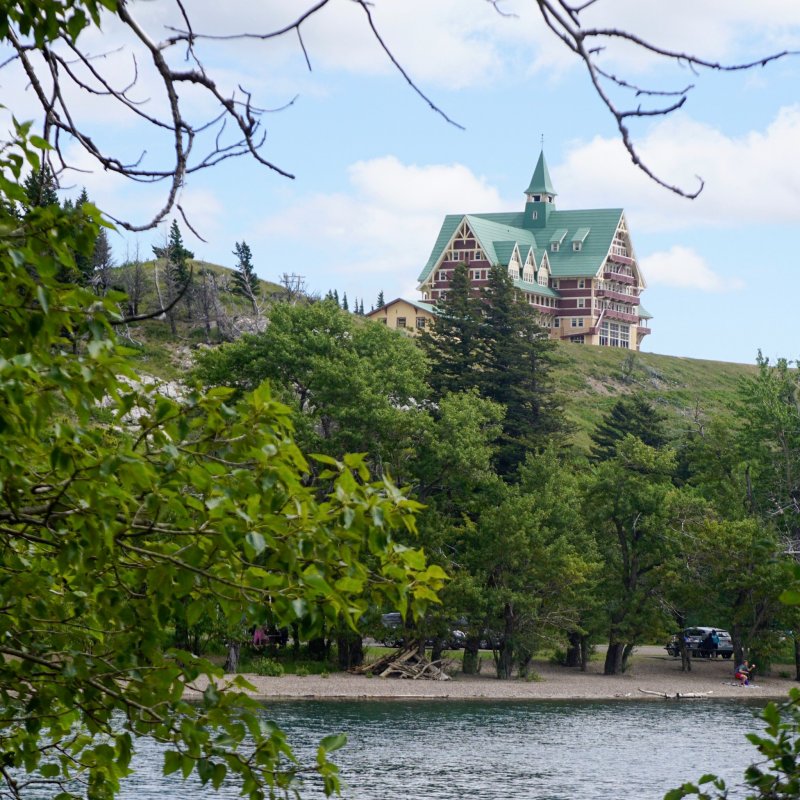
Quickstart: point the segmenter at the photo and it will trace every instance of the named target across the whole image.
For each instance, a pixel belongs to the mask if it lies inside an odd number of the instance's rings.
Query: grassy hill
[[[563,342],[558,347],[562,362],[556,371],[558,388],[564,397],[567,416],[576,427],[576,445],[588,447],[589,433],[620,396],[639,390],[658,407],[666,412],[671,426],[676,432],[686,426],[698,414],[707,415],[722,411],[733,401],[740,378],[756,374],[757,366],[644,353],[636,353],[614,348],[591,347]]]

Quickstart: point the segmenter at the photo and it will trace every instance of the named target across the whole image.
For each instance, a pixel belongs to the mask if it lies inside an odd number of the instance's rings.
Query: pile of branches
[[[360,674],[369,674],[384,678],[391,677],[434,680],[450,680],[450,676],[444,671],[445,660],[431,662],[421,653],[415,644],[384,656],[375,662],[355,668],[353,672]]]

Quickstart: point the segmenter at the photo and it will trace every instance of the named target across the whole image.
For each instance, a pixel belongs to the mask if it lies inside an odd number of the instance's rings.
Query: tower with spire
[[[555,199],[556,195],[542,149],[528,187],[525,191],[526,198],[525,213],[525,228],[546,228],[551,213],[555,208]]]

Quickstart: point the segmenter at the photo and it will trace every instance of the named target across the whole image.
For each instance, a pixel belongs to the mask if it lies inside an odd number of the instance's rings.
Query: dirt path
[[[761,699],[785,698],[790,688],[799,684],[789,679],[779,677],[759,678],[753,687],[740,687],[733,681],[733,663],[729,660],[694,660],[692,673],[682,673],[680,660],[668,656],[662,647],[648,646],[636,649],[630,671],[623,676],[603,676],[601,659],[592,661],[586,673],[540,661],[533,662],[537,680],[500,681],[494,677],[489,664],[484,666],[484,674],[477,676],[458,675],[451,681],[422,681],[372,678],[341,673],[332,673],[329,677],[288,675],[280,677],[244,676],[256,687],[253,696],[264,700],[281,698],[336,699],[446,698],[529,699],[659,699],[640,690],[677,694],[710,692],[709,698]],[[188,698],[196,693],[187,690]]]

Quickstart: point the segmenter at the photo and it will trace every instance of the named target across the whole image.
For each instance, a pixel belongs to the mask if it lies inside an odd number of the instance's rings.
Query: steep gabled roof
[[[547,194],[552,196],[556,195],[545,159],[543,150],[540,155],[529,185],[525,193],[528,194]]]
[[[462,220],[467,222],[486,253],[490,264],[507,266],[513,247],[509,250],[507,243],[518,243],[522,252],[531,245],[539,262],[543,248],[557,232],[561,241],[581,240],[581,248],[578,252],[568,245],[562,245],[557,252],[548,252],[550,272],[553,277],[592,277],[597,273],[610,249],[618,225],[623,213],[622,209],[602,209],[566,211],[552,210],[544,226],[533,230],[523,227],[525,219],[523,212],[506,212],[447,216],[427,263],[419,278],[422,283],[431,272]],[[537,238],[541,245],[537,247]]]

